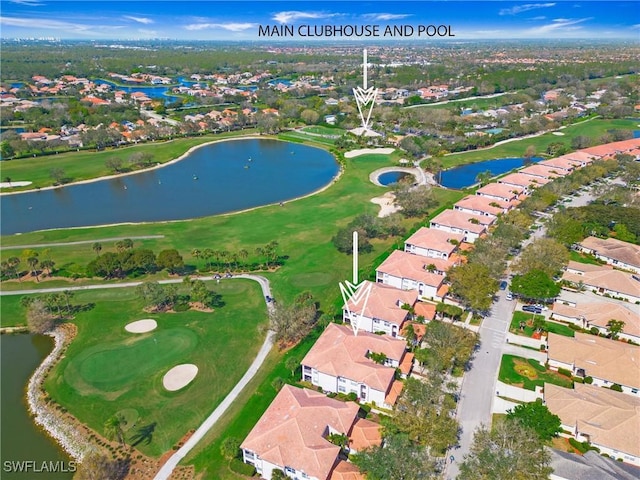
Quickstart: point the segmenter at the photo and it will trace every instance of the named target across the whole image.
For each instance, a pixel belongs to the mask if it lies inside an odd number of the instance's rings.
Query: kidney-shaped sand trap
[[[150,319],[145,319],[136,321],[130,323],[125,326],[125,330],[131,333],[145,333],[154,330],[157,326],[156,320]]]
[[[170,391],[176,391],[188,385],[196,376],[198,372],[198,367],[193,364],[182,364],[174,367],[165,374],[163,378],[163,384],[164,388]]]

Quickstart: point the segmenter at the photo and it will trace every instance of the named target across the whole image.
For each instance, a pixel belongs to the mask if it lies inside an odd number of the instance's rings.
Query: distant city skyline
[[[448,25],[454,37],[447,40],[533,39],[612,39],[617,38],[640,41],[640,17],[636,1],[583,0],[529,1],[384,1],[283,2],[277,1],[179,1],[175,0],[111,2],[98,1],[2,0],[1,39],[50,37],[62,39],[107,40],[125,40],[162,38],[176,40],[192,40],[265,41],[332,40],[326,37],[298,37],[299,26],[379,26],[381,33],[388,26],[412,26],[416,31],[420,25]],[[297,34],[288,39],[274,35],[264,39],[264,27],[292,26]],[[336,37],[335,40],[353,40],[357,37]],[[424,35],[414,39],[429,41]],[[262,26],[263,38],[258,35]]]

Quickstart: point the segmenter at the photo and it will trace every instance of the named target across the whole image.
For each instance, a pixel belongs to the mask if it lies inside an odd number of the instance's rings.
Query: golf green
[[[189,360],[189,355],[198,344],[198,335],[188,328],[177,327],[164,330],[161,329],[141,337],[129,334],[132,338],[125,338],[121,341],[97,345],[87,349],[71,360],[65,370],[64,379],[81,393],[105,396],[112,399],[134,388],[142,379],[156,375],[162,375],[178,363]]]

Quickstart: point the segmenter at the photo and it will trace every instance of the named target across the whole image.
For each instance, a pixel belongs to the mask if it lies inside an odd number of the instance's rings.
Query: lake
[[[504,174],[514,169],[524,166],[525,162],[525,158],[504,158],[490,160],[458,166],[441,172],[439,176],[440,184],[445,187],[455,189],[460,189],[465,188],[477,183],[476,178],[479,173],[489,170],[493,176]],[[542,161],[542,157],[531,157],[531,163]]]
[[[380,174],[378,177],[378,181],[381,185],[388,186],[392,184],[397,183],[403,179],[408,176],[412,176],[411,174],[406,172],[400,171],[390,171]]]
[[[184,159],[161,168],[111,179],[38,191],[3,196],[0,204],[2,235],[46,229],[100,225],[131,222],[149,222],[195,218],[236,211],[290,200],[313,192],[329,184],[340,170],[332,154],[322,149],[273,140],[245,139],[214,143],[195,149]],[[114,157],[121,154],[114,151]]]
[[[26,384],[32,373],[53,348],[53,341],[50,337],[27,334],[0,335],[0,349],[2,370],[1,381],[2,394],[0,398],[1,406],[1,459],[3,467],[1,476],[3,480],[29,480],[35,477],[50,480],[66,480],[72,478],[73,473],[41,473],[27,472],[19,473],[7,471],[5,462],[31,460],[40,465],[44,462],[62,462],[68,471],[70,458],[30,419],[25,397]]]

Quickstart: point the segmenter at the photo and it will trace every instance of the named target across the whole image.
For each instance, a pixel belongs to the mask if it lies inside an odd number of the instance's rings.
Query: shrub
[[[350,392],[347,396],[347,400],[352,401],[356,401],[357,399],[357,394],[354,392]]]
[[[609,388],[612,390],[619,392],[623,392],[622,386],[618,384],[614,384]]]
[[[255,473],[255,468],[253,465],[247,464],[243,462],[238,459],[232,459],[229,464],[229,466],[232,471],[241,475],[249,476],[253,476]]]
[[[586,442],[579,442],[574,438],[570,438],[569,441],[570,445],[578,451],[584,454],[585,453],[589,450],[589,443],[585,441]]]
[[[584,383],[587,384],[592,384],[593,382],[593,378],[590,376],[588,376],[584,378]]]
[[[566,369],[562,368],[558,368],[558,373],[561,375],[563,375],[571,378],[572,376],[572,372]]]

